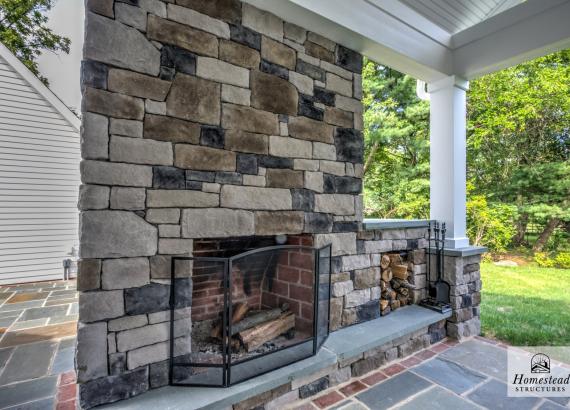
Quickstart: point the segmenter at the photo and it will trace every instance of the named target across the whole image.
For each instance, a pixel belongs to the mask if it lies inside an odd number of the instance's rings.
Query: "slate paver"
[[[440,357],[444,359],[449,360],[484,374],[495,377],[501,380],[507,380],[507,350],[502,348],[498,347],[476,340],[469,340],[441,353]]]
[[[349,402],[344,402],[337,406],[330,409],[328,410],[368,410],[365,406],[360,403],[351,401]]]
[[[66,315],[69,309],[69,305],[57,305],[53,306],[28,309],[24,312],[20,321],[24,321],[44,318],[48,318],[62,316]]]
[[[20,313],[25,309],[39,307],[43,304],[43,300],[34,300],[36,301],[23,302],[19,303],[7,304],[0,306],[0,312],[6,312],[10,311],[11,312],[15,311]]]
[[[19,317],[17,316],[9,316],[11,317],[1,318],[0,319],[0,327],[7,328],[11,326],[16,320]]]
[[[55,407],[55,397],[49,397],[35,401],[22,404],[6,408],[5,410],[53,410]],[[59,410],[59,406],[58,409]]]
[[[410,370],[458,394],[460,394],[471,389],[484,381],[487,377],[481,374],[452,362],[438,358],[428,361]]]
[[[552,398],[548,398],[548,400],[550,400],[554,402],[563,406],[569,406],[570,404],[570,397],[554,397]]]
[[[22,321],[18,321],[11,326],[10,329],[12,331],[37,327],[44,326],[47,324],[48,320],[47,318],[43,318],[39,319],[35,319]]]
[[[377,410],[386,409],[393,406],[402,401],[434,385],[422,378],[408,371],[406,371],[383,382],[356,396],[357,399],[373,410]]]
[[[2,407],[8,407],[33,402],[42,399],[53,397],[56,391],[57,376],[51,376],[9,385],[0,387],[0,396],[2,399]]]
[[[68,372],[74,369],[74,364],[75,348],[74,344],[69,346],[63,343],[61,343],[54,359],[50,374],[59,374],[63,373]]]
[[[419,394],[405,404],[395,407],[400,410],[416,410],[420,409],[441,410],[476,410],[480,408],[472,403],[440,387],[436,386],[435,387]]]
[[[559,404],[549,400],[545,400],[537,409],[538,410],[563,410],[568,408]]]
[[[1,371],[1,370],[10,357],[14,349],[15,348],[7,348],[3,349],[0,349],[0,373]]]
[[[4,385],[15,382],[37,378],[47,375],[51,364],[52,359],[58,344],[55,342],[48,342],[46,343],[40,343],[18,346],[14,351],[12,355],[6,364],[4,370],[0,376],[0,385]]]
[[[539,398],[527,397],[507,397],[507,386],[506,384],[493,379],[491,380],[483,384],[468,395],[468,398],[478,404],[487,408],[497,410],[529,410],[534,408],[540,400]]]

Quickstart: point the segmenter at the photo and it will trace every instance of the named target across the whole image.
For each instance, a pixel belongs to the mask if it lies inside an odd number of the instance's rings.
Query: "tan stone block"
[[[298,234],[303,232],[304,222],[304,213],[299,211],[289,211],[285,212],[255,212],[255,235]]]
[[[345,111],[332,107],[325,107],[324,121],[327,123],[345,128],[353,128],[354,119],[353,121],[354,114],[351,112]]]
[[[225,135],[225,148],[234,151],[261,154],[267,154],[269,144],[268,136],[261,134],[257,134],[249,132],[237,130],[228,130]]]
[[[148,38],[162,43],[174,45],[202,55],[214,57],[218,57],[218,40],[214,35],[198,30],[192,28],[186,25],[167,20],[153,15],[149,15],[148,20],[147,34]]]
[[[283,21],[278,17],[266,11],[257,8],[244,2],[242,10],[242,24],[246,27],[250,28],[260,33],[282,42],[283,40]]]
[[[222,128],[249,131],[255,133],[270,135],[275,135],[279,133],[279,124],[277,115],[269,112],[258,110],[253,108],[228,104],[223,104],[222,124]]]
[[[303,188],[304,183],[303,172],[286,169],[268,169],[266,177],[267,179],[267,186],[275,188]]]
[[[319,45],[309,41],[304,42],[305,49],[307,54],[320,60],[326,61],[332,64],[334,63],[334,53]]]
[[[171,208],[175,207],[188,208],[194,208],[215,207],[219,205],[219,196],[216,194],[190,190],[149,190],[147,194],[147,206],[154,208]]]
[[[246,88],[250,86],[249,70],[214,58],[204,57],[198,57],[196,75],[203,78],[221,83],[233,85]]]
[[[276,76],[257,71],[251,72],[251,88],[252,92],[251,101],[252,106],[261,110],[273,112],[279,114],[296,115],[298,110],[298,93],[296,87],[289,82]]]
[[[285,22],[284,25],[284,35],[285,37],[294,41],[300,44],[302,44],[306,41],[307,37],[307,31],[301,27],[291,23]]]
[[[226,84],[223,84],[221,97],[223,102],[226,102],[239,105],[250,106],[251,102],[251,93],[250,89],[242,88]]]
[[[320,162],[320,166],[319,170],[325,173],[327,173],[339,176],[344,176],[345,174],[346,169],[344,163],[344,162],[321,160]]]
[[[220,106],[221,88],[220,84],[207,80],[178,73],[173,83],[172,88],[167,99],[167,114],[181,119],[215,125],[220,125]]]
[[[80,165],[82,183],[91,184],[126,186],[139,187],[152,187],[153,172],[152,167],[148,166],[97,161],[82,161]]]
[[[169,20],[188,25],[215,35],[222,38],[229,39],[230,37],[230,29],[228,24],[219,20],[212,18],[193,9],[172,4],[168,4],[168,8],[167,11]]]
[[[247,209],[258,210],[292,210],[292,198],[290,190],[286,189],[249,187],[244,186],[224,185],[221,191],[221,206],[227,208]]]
[[[147,114],[144,121],[144,138],[171,142],[182,142],[194,144],[199,144],[201,128],[198,124],[170,117]]]
[[[261,56],[262,58],[271,62],[287,68],[290,70],[294,70],[296,65],[296,54],[295,50],[281,43],[266,37],[262,37],[261,48]]]
[[[173,165],[173,158],[172,143],[134,138],[116,136],[112,136],[109,148],[110,156],[110,160],[114,162],[121,162],[152,165]]]
[[[261,57],[259,52],[256,50],[241,44],[231,41],[221,40],[219,54],[219,58],[230,63],[243,67],[251,69],[258,69],[260,64]]]
[[[186,7],[220,20],[235,24],[239,23],[241,19],[242,6],[240,0],[177,0],[176,3],[181,6]]]
[[[332,144],[326,144],[318,142],[313,142],[313,157],[316,159],[336,160],[336,147]]]
[[[144,116],[144,101],[141,99],[93,88],[86,88],[83,95],[84,111],[96,113],[118,118],[142,120]]]
[[[353,91],[352,81],[346,80],[340,77],[335,74],[330,73],[326,73],[326,87],[327,89],[336,93],[341,94],[348,97],[352,97]]]
[[[321,193],[323,192],[324,183],[323,172],[305,172],[305,188]]]
[[[157,101],[164,101],[170,88],[170,82],[162,80],[158,78],[145,75],[126,70],[115,69],[111,69],[108,74],[108,90],[136,97],[146,98]]]
[[[290,117],[288,125],[290,136],[306,140],[323,142],[333,144],[334,142],[333,131],[333,127],[325,123],[304,117]]]
[[[270,136],[269,141],[269,154],[275,156],[293,158],[305,158],[309,159],[312,158],[312,142],[292,138],[277,136]]]
[[[186,238],[205,238],[220,237],[243,236],[251,236],[255,234],[254,225],[254,216],[252,212],[241,210],[214,208],[212,209],[188,210],[183,210],[182,217],[182,236]]]
[[[175,166],[180,168],[207,171],[236,171],[236,153],[221,149],[183,144],[177,144],[175,147]]]
[[[319,161],[317,160],[299,159],[294,159],[293,164],[293,168],[296,170],[314,171],[318,171],[319,169]]]
[[[359,100],[341,95],[336,95],[335,100],[335,104],[336,108],[355,113],[355,118],[357,118],[358,114],[362,114],[363,110],[362,104]]]
[[[333,41],[318,34],[314,32],[309,32],[307,36],[307,40],[308,40],[323,47],[328,50],[334,52],[336,47],[336,43]]]
[[[355,211],[354,203],[354,199],[353,195],[333,194],[324,194],[320,195],[315,195],[315,211],[318,212],[331,213],[337,215],[354,215]]]
[[[300,93],[308,95],[314,95],[314,83],[313,79],[305,75],[298,73],[294,71],[289,71],[289,81],[297,88]]]

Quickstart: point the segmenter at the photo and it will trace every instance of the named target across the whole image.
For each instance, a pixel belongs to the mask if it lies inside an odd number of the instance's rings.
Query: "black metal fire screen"
[[[282,245],[262,248],[229,257],[172,257],[171,275],[170,384],[181,386],[199,386],[226,387],[280,368],[315,355],[329,334],[331,284],[331,245],[318,249],[307,246]],[[190,305],[177,299],[191,297],[191,332],[187,320],[181,320],[178,307]],[[192,287],[191,295],[176,289],[180,277],[191,277]]]

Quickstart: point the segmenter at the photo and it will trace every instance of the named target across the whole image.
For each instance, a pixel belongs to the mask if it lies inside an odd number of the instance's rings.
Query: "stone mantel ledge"
[[[429,220],[409,219],[367,219],[369,218],[363,220],[362,225],[362,230],[379,230],[398,229],[419,228],[428,227],[430,222]]]

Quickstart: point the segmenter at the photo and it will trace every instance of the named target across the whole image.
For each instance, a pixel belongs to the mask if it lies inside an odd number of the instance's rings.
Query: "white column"
[[[447,230],[447,236],[446,247],[454,249],[468,247],[469,243],[466,233],[466,92],[468,88],[469,82],[455,76],[451,76],[427,85],[430,97],[430,219],[446,222]]]

